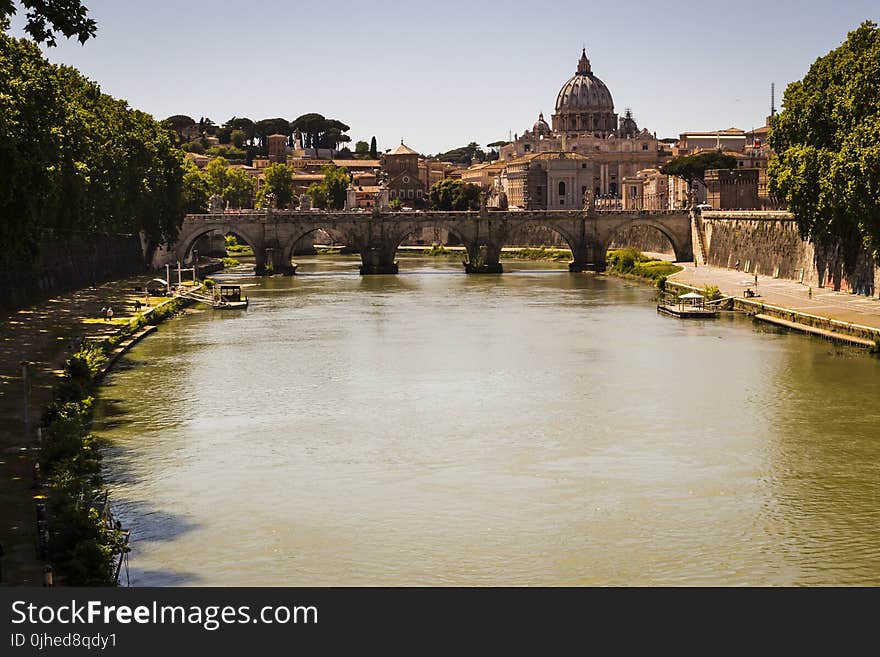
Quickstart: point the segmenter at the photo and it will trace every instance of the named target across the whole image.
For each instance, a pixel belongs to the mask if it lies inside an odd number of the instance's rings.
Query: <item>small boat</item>
[[[242,298],[241,291],[241,287],[236,285],[221,285],[217,291],[213,305],[214,309],[246,309],[248,306],[248,297]]]
[[[680,318],[713,318],[719,316],[719,311],[717,307],[711,307],[707,306],[704,295],[694,292],[680,295],[676,298],[661,300],[657,307],[658,312]]]

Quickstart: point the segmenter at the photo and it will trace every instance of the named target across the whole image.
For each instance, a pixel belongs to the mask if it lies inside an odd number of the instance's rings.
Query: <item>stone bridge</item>
[[[167,255],[182,262],[190,260],[193,243],[208,232],[232,233],[252,247],[255,253],[257,273],[265,273],[270,262],[275,273],[290,273],[292,254],[297,243],[304,237],[319,230],[325,231],[338,243],[347,245],[360,253],[362,259],[361,274],[397,274],[396,250],[410,236],[425,228],[444,229],[457,238],[467,251],[465,270],[469,273],[501,273],[500,253],[503,247],[514,242],[518,230],[530,227],[546,227],[558,233],[570,247],[573,257],[569,265],[570,271],[604,271],[607,248],[619,231],[626,228],[644,226],[656,229],[670,241],[677,261],[693,259],[690,211],[608,210],[561,211],[495,211],[485,209],[471,212],[417,211],[396,212],[268,210],[186,215],[176,243],[168,246]]]

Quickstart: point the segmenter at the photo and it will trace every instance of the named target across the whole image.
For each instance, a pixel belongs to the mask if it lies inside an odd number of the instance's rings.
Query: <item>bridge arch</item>
[[[232,234],[243,241],[254,249],[255,254],[261,249],[263,242],[262,237],[240,223],[227,222],[221,223],[207,223],[190,229],[185,233],[179,236],[175,250],[175,254],[182,260],[189,256],[196,241],[205,235],[215,232],[220,232],[224,235]]]
[[[606,229],[600,243],[600,247],[603,263],[608,248],[626,229],[635,228],[647,228],[663,236],[671,248],[676,261],[687,261],[693,257],[692,250],[689,219],[686,225],[680,221],[681,226],[675,226],[670,223],[662,223],[655,220],[647,219],[629,219],[614,223]]]
[[[570,271],[582,271],[590,260],[590,245],[585,238],[583,232],[583,226],[581,220],[561,219],[556,219],[550,217],[543,219],[535,219],[523,225],[511,229],[506,236],[506,246],[514,246],[523,239],[522,244],[535,243],[535,235],[528,236],[524,235],[524,231],[539,229],[544,229],[556,235],[572,253],[572,260],[569,264]]]
[[[327,233],[336,241],[350,246],[348,243],[349,239],[344,230],[341,230],[334,226],[316,223],[292,233],[290,237],[286,239],[282,247],[282,254],[283,262],[289,264],[293,257],[295,247],[303,239],[321,230]]]

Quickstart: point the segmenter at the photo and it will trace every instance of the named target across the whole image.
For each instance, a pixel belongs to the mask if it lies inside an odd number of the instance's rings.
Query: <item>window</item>
[[[414,197],[414,191],[413,189],[409,189],[408,192],[408,198],[413,199]]]
[[[394,189],[390,190],[390,194],[389,194],[391,198],[396,198],[396,190],[392,190]]]
[[[536,196],[539,198],[541,198],[543,194],[543,187],[539,185],[539,186],[536,187]]]
[[[637,195],[637,189],[635,186],[631,186],[630,191],[630,196],[631,198],[635,198]]]
[[[561,197],[559,200],[559,204],[562,206],[566,205],[565,204],[565,200],[564,197]]]
[[[416,194],[417,198],[421,199],[422,197],[422,190],[420,189],[416,191]]]
[[[565,183],[564,181],[560,181],[558,185],[559,193],[560,196],[564,196],[566,192],[566,188]]]
[[[583,168],[581,169],[586,169],[587,166],[586,163],[582,163],[581,167]]]
[[[648,143],[643,143],[642,145],[642,149],[643,151],[647,151],[649,148],[649,147]]]

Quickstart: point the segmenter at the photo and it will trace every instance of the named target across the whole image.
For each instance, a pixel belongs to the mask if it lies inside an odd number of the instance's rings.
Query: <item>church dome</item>
[[[556,114],[563,113],[567,111],[613,112],[613,101],[610,92],[604,83],[592,73],[591,66],[584,49],[578,65],[576,74],[563,85],[558,95],[556,103]]]
[[[536,136],[549,136],[551,133],[551,129],[549,125],[544,118],[543,113],[540,113],[538,119],[533,126],[533,134]]]

